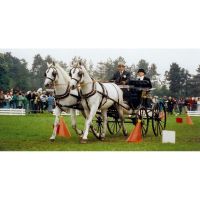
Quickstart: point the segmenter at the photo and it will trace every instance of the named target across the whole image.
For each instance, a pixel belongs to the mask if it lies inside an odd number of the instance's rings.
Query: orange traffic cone
[[[59,127],[57,131],[57,135],[60,136],[69,138],[70,136],[71,138],[71,135],[67,126],[64,121],[63,117],[61,116],[60,118]]]
[[[133,129],[128,139],[127,138],[127,142],[134,142],[138,143],[142,141],[142,133],[141,120],[138,120],[137,124],[136,125]]]
[[[186,120],[186,124],[191,125],[193,125],[193,123],[191,118],[187,113]]]

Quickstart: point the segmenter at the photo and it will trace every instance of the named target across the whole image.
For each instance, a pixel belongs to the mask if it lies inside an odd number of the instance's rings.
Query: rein
[[[54,87],[54,91],[56,103],[56,107],[57,105],[61,111],[64,111],[63,107],[77,109],[81,110],[80,105],[80,96],[74,95],[75,94],[70,94],[70,87],[69,83],[68,85],[64,93],[65,94],[56,94],[56,92],[55,87],[61,85],[65,85],[66,87],[66,84],[57,84],[55,83],[56,75],[58,75],[58,72],[56,68],[55,67],[51,67],[52,69],[56,71],[54,78],[54,79],[51,78],[47,76],[45,77],[52,81],[52,83]],[[60,100],[68,97],[71,96],[77,99],[77,102],[75,104],[69,105],[63,105],[59,103],[59,99]]]

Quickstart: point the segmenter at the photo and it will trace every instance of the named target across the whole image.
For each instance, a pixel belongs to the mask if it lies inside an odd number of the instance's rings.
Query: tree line
[[[143,59],[142,59],[135,65],[127,66],[125,59],[121,56],[113,60],[110,58],[103,62],[99,62],[95,67],[92,62],[80,57],[75,56],[71,62],[81,61],[84,66],[86,67],[90,74],[92,76],[96,79],[102,81],[107,81],[111,80],[114,73],[116,70],[118,61],[124,62],[126,66],[126,70],[130,71],[132,75],[132,78],[136,78],[137,72],[139,68],[143,68],[146,72],[146,76],[150,78],[155,89],[153,92],[154,95],[163,96],[183,97],[190,96],[200,96],[200,64],[196,69],[196,74],[194,75],[190,74],[189,71],[184,68],[180,67],[177,63],[173,63],[169,66],[169,70],[165,71],[163,79],[157,71],[158,68],[155,63],[150,63]],[[47,62],[52,63],[53,58],[49,55],[44,58],[39,54],[35,55],[31,68],[32,69],[28,69],[28,64],[26,60],[15,57],[9,52],[4,53],[0,53],[0,89],[6,91],[10,89],[26,91],[31,90],[36,90],[39,88],[43,87],[44,79],[44,74],[47,68]],[[69,69],[70,65],[61,61],[57,61],[65,70]]]

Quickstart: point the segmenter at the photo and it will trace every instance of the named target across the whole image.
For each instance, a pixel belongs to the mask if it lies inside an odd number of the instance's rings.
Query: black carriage
[[[129,114],[125,114],[124,123],[127,123],[135,125],[137,124],[138,120],[141,120],[142,132],[143,137],[145,137],[147,133],[149,128],[149,124],[151,123],[152,129],[155,136],[161,135],[162,131],[166,128],[166,110],[164,104],[161,100],[151,98],[151,89],[147,87],[147,81],[141,81],[133,80],[129,82],[129,85],[124,85],[118,86],[123,90],[124,94],[124,105],[120,105],[127,111],[131,109],[133,112]],[[108,130],[111,135],[116,135],[120,133],[121,129],[121,125],[118,113],[114,105],[108,109],[108,119],[107,126]],[[99,139],[101,139],[101,135],[103,128],[101,113],[99,111],[93,121],[92,131],[95,136]]]

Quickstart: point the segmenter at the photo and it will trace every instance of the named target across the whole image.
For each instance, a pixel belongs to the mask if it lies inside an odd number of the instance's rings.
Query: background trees
[[[69,64],[67,64],[62,61],[56,61],[67,71],[69,71],[71,63],[80,61],[86,68],[89,72],[91,76],[97,80],[104,81],[108,81],[112,79],[113,75],[117,69],[118,61],[124,62],[126,66],[126,70],[130,71],[132,79],[136,78],[137,72],[139,68],[143,68],[146,72],[146,76],[150,78],[155,89],[153,92],[153,95],[164,96],[185,97],[183,96],[200,96],[200,64],[196,70],[196,74],[190,74],[189,71],[183,68],[176,63],[172,63],[169,67],[169,71],[165,71],[164,75],[161,76],[157,71],[159,67],[154,63],[150,63],[144,59],[141,59],[138,63],[134,64],[127,65],[125,59],[121,56],[113,60],[109,58],[105,61],[101,61],[95,66],[91,60],[88,60],[79,56],[74,56]],[[31,69],[28,69],[26,60],[15,57],[10,53],[8,52],[4,54],[0,53],[0,89],[7,90],[12,88],[15,90],[22,90],[26,91],[31,90],[36,90],[41,87],[43,87],[44,79],[44,74],[47,68],[47,62],[51,63],[54,59],[49,55],[44,58],[39,54],[35,54]]]
[[[28,90],[30,87],[30,76],[29,71],[27,68],[27,62],[23,59],[21,59],[21,60],[17,58],[12,56],[11,53],[7,52],[9,53],[1,54],[0,63],[0,85],[1,89],[6,90],[13,88],[14,89],[18,90],[19,88],[22,90]]]

